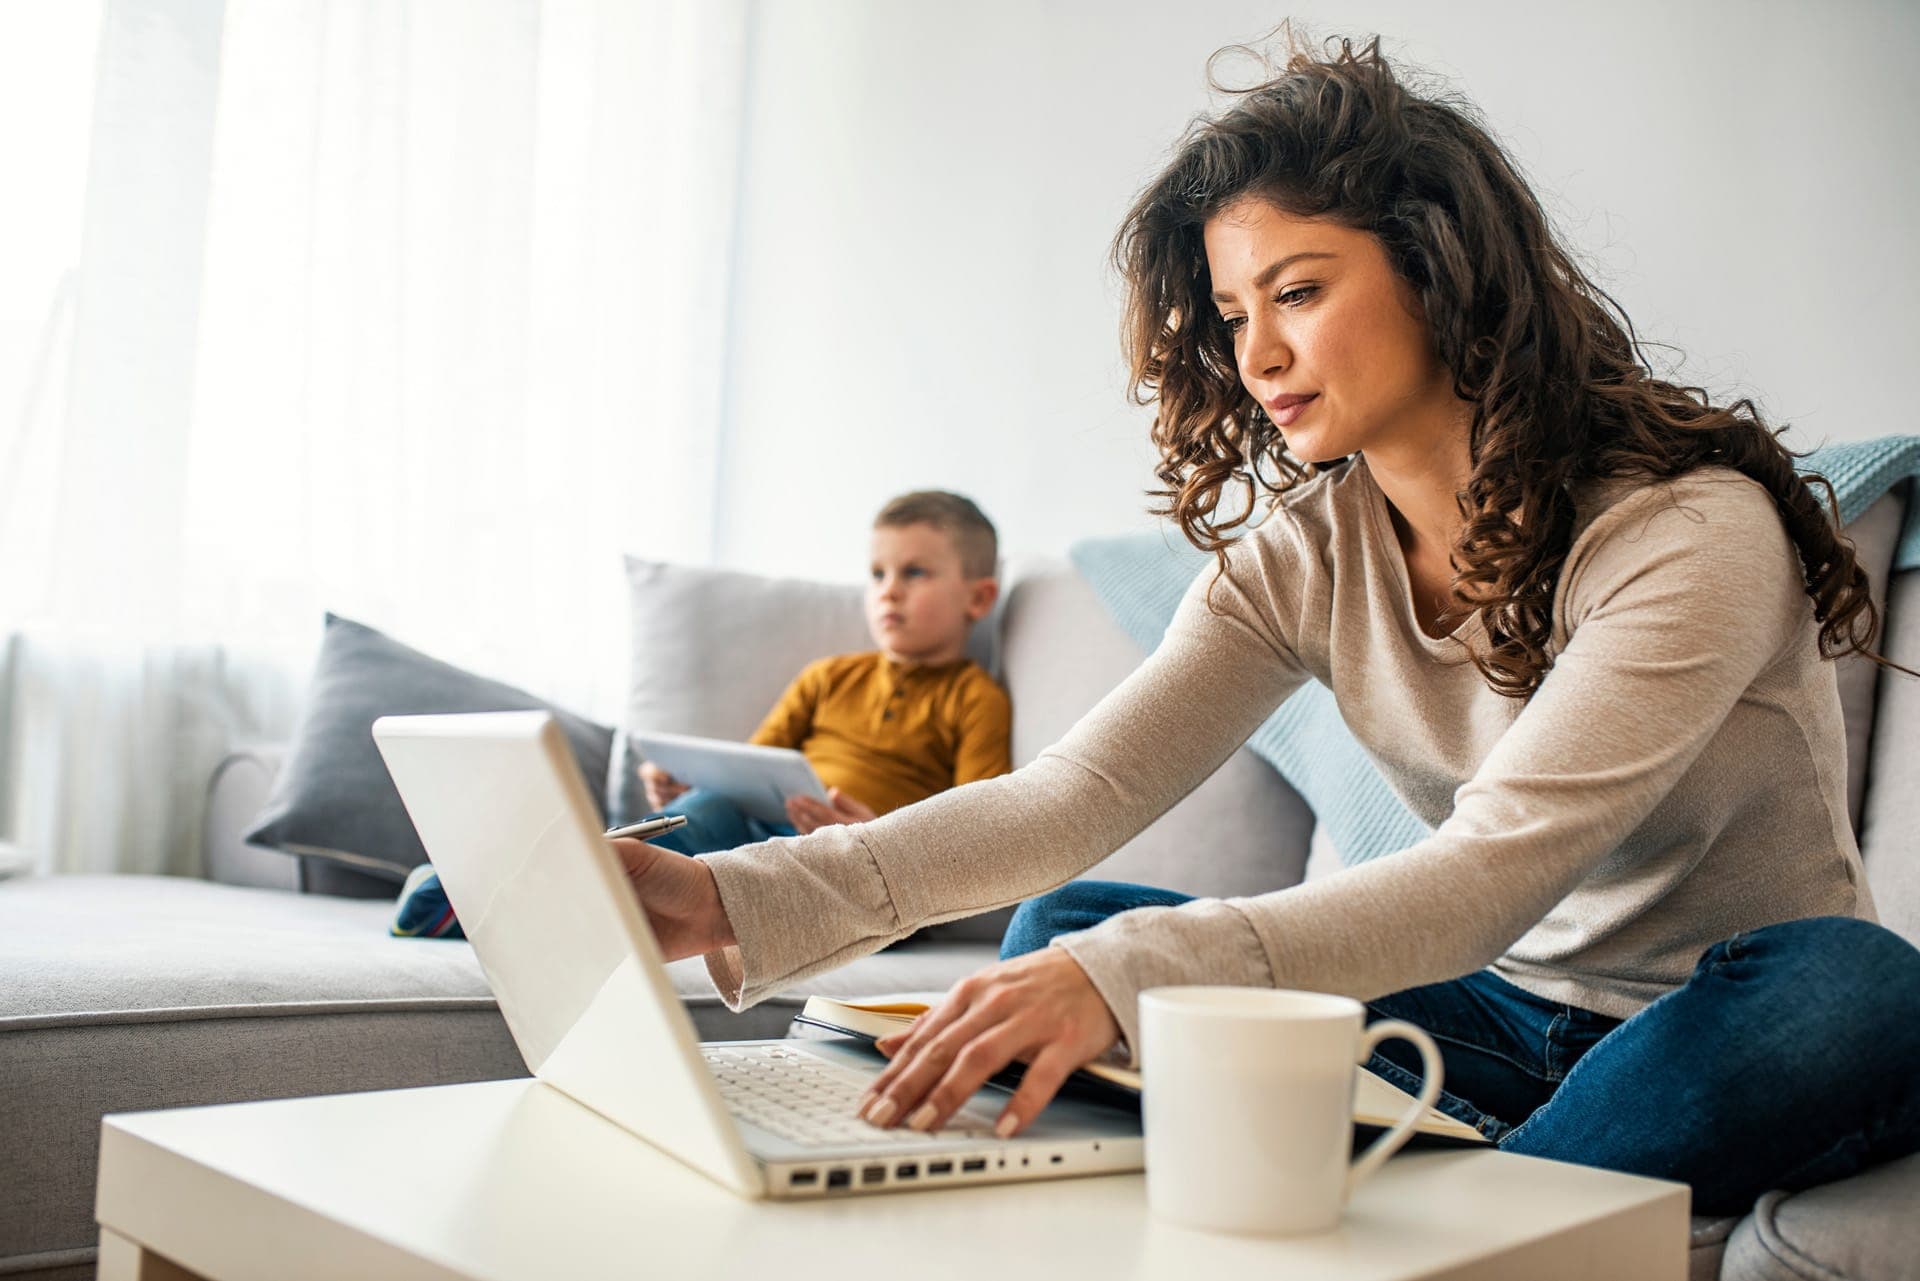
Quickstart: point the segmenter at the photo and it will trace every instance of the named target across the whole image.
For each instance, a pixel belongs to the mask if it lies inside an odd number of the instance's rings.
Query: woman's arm
[[[1060,885],[1126,842],[1217,769],[1278,704],[1308,678],[1287,638],[1299,627],[1298,599],[1310,567],[1300,533],[1283,510],[1233,550],[1230,573],[1213,587],[1214,614],[1204,598],[1215,571],[1204,569],[1184,598],[1160,647],[1059,742],[1022,770],[953,790],[856,827],[842,826],[705,856],[739,945],[708,955],[709,968],[724,999],[736,1009],[789,983],[858,958],[927,925],[1012,904]]]

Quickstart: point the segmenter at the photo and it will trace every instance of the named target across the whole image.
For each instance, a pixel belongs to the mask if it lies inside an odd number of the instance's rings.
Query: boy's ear
[[[1000,587],[998,580],[993,578],[975,580],[971,583],[967,614],[970,621],[976,622],[986,617],[991,611],[999,595]]]

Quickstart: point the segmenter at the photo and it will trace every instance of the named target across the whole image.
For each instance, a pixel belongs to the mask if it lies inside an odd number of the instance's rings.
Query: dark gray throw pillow
[[[613,731],[548,704],[528,693],[422,654],[365,625],[329,613],[303,716],[266,806],[244,838],[303,858],[302,887],[314,892],[393,897],[410,870],[428,859],[369,731],[374,720],[384,715],[543,710],[554,712],[604,818],[604,790]]]

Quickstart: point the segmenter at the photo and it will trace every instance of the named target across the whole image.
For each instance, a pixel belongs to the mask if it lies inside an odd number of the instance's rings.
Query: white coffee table
[[[104,1118],[97,1199],[101,1281],[270,1278],[769,1277],[842,1281],[849,1275],[954,1276],[989,1281],[1244,1277],[1355,1281],[1448,1278],[1681,1281],[1686,1272],[1689,1194],[1684,1185],[1486,1151],[1403,1152],[1359,1190],[1340,1229],[1310,1238],[1242,1238],[1176,1228],[1149,1215],[1142,1176],[1126,1175],[784,1203],[741,1200],[546,1085],[520,1080],[115,1115]]]

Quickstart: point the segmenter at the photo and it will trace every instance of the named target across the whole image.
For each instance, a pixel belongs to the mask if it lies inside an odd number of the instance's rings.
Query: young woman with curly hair
[[[1021,902],[997,964],[968,978],[910,1032],[881,1044],[893,1057],[861,1113],[875,1125],[939,1126],[991,1074],[1017,1058],[1031,1066],[1001,1120],[1007,1134],[1031,1121],[1072,1069],[1135,1037],[1137,993],[1168,983],[1268,985],[1345,994],[1428,1029],[1444,1050],[1447,1109],[1508,1150],[1689,1181],[1697,1213],[1742,1213],[1760,1191],[1824,1182],[1920,1147],[1920,951],[1877,924],[1845,806],[1845,745],[1832,657],[1867,647],[1879,625],[1851,545],[1749,401],[1722,407],[1653,375],[1620,311],[1575,265],[1510,160],[1466,104],[1415,93],[1396,78],[1375,42],[1318,57],[1296,49],[1280,73],[1192,128],[1124,221],[1113,251],[1128,288],[1125,331],[1136,399],[1155,406],[1162,510],[1219,563],[1192,584],[1158,650],[1058,743],[1026,767],[867,823],[688,860],[621,843],[635,886],[670,956],[705,954],[719,990],[735,1008],[939,921]],[[1220,766],[1281,701],[1310,679],[1329,685],[1352,731],[1432,834],[1410,848],[1306,885],[1235,900],[1072,878],[1123,844]],[[1409,1083],[1408,1064],[1377,1055],[1374,1070]]]

